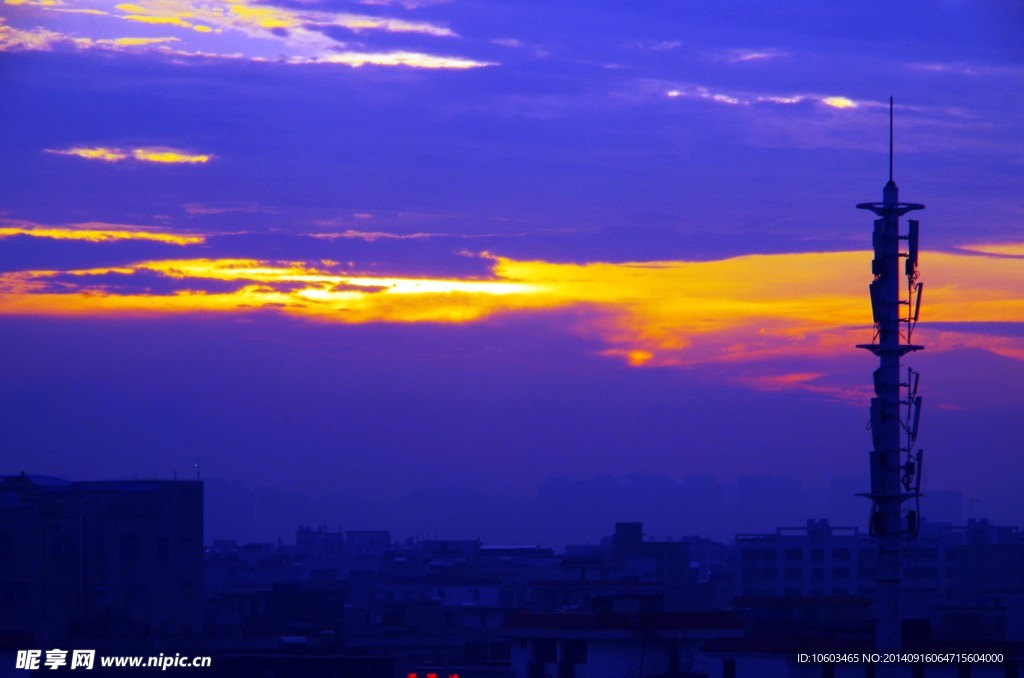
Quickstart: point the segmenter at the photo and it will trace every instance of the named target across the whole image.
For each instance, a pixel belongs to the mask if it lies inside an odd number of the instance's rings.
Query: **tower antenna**
[[[889,110],[889,182],[893,182],[893,131],[894,127],[893,116],[893,104],[894,98],[890,95]]]

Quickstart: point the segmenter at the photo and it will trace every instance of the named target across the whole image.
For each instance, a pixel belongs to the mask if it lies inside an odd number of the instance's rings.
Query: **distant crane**
[[[879,367],[874,372],[874,396],[871,400],[870,415],[873,449],[870,455],[871,489],[865,495],[872,503],[869,526],[871,535],[877,538],[878,550],[876,596],[876,649],[880,652],[899,650],[901,641],[900,588],[902,538],[916,536],[920,525],[919,505],[923,451],[916,448],[922,400],[918,393],[919,373],[908,368],[904,382],[900,361],[904,355],[925,348],[912,343],[913,332],[918,321],[923,285],[918,279],[918,220],[908,220],[907,234],[900,234],[899,218],[910,212],[923,209],[925,205],[899,202],[898,189],[893,179],[893,100],[890,96],[889,117],[889,180],[884,186],[882,203],[859,203],[856,208],[869,210],[879,217],[874,221],[872,275],[869,289],[875,332],[872,343],[857,345],[879,357]],[[903,276],[906,280],[907,296],[902,299],[901,290]],[[901,252],[901,241],[906,243],[906,252]]]

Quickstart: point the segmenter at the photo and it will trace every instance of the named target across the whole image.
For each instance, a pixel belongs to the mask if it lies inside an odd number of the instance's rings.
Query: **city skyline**
[[[872,360],[853,346],[870,341],[871,218],[853,205],[880,199],[886,173],[888,96],[896,95],[895,178],[903,199],[928,205],[921,217],[922,321],[914,337],[928,348],[910,362],[923,373],[925,489],[955,490],[977,502],[977,514],[1019,523],[1024,511],[1016,486],[1024,427],[1024,246],[1020,189],[1024,169],[1022,10],[1004,3],[871,3],[848,9],[807,3],[588,4],[586,12],[539,3],[472,2],[8,2],[0,6],[0,152],[0,322],[5,368],[1,464],[9,470],[81,479],[202,475],[276,492],[337,493],[365,502],[458,488],[518,501],[556,477],[580,483],[645,474],[673,480],[705,475],[729,485],[741,476],[782,475],[814,488],[867,473]]]

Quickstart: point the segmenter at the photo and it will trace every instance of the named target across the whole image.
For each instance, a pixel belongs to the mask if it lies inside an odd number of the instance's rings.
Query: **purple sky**
[[[912,360],[922,375],[926,488],[963,491],[977,515],[1024,523],[1020,486],[1024,416],[1024,6],[995,0],[912,2],[502,2],[494,0],[197,1],[4,0],[0,16],[0,468],[81,479],[188,474],[198,458],[204,476],[276,491],[382,500],[454,486],[501,498],[532,498],[549,479],[710,476],[727,485],[748,474],[784,476],[821,489],[837,478],[866,476],[870,434],[865,430],[873,357],[852,347],[870,340],[870,215],[853,207],[880,198],[886,174],[888,96],[896,95],[896,177],[903,199],[921,203],[923,319],[914,339],[929,349]]]

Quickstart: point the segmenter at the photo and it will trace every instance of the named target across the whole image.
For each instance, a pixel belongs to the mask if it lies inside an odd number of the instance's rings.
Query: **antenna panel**
[[[922,398],[920,395],[913,398],[913,416],[910,434],[913,439],[917,438],[919,427],[921,410]]]
[[[877,450],[882,447],[884,440],[884,435],[882,419],[882,403],[881,398],[871,398],[870,421],[874,448]]]
[[[916,295],[915,306],[913,314],[913,322],[916,324],[919,318],[920,308],[923,289],[923,283],[918,283],[916,287]]]
[[[879,280],[869,283],[869,291],[872,309],[873,320],[875,324],[881,324],[884,313],[885,305],[883,298],[883,290]]]
[[[914,270],[916,270],[918,258],[919,224],[919,220],[908,220],[909,229],[908,234],[908,247],[907,270],[908,275]]]

